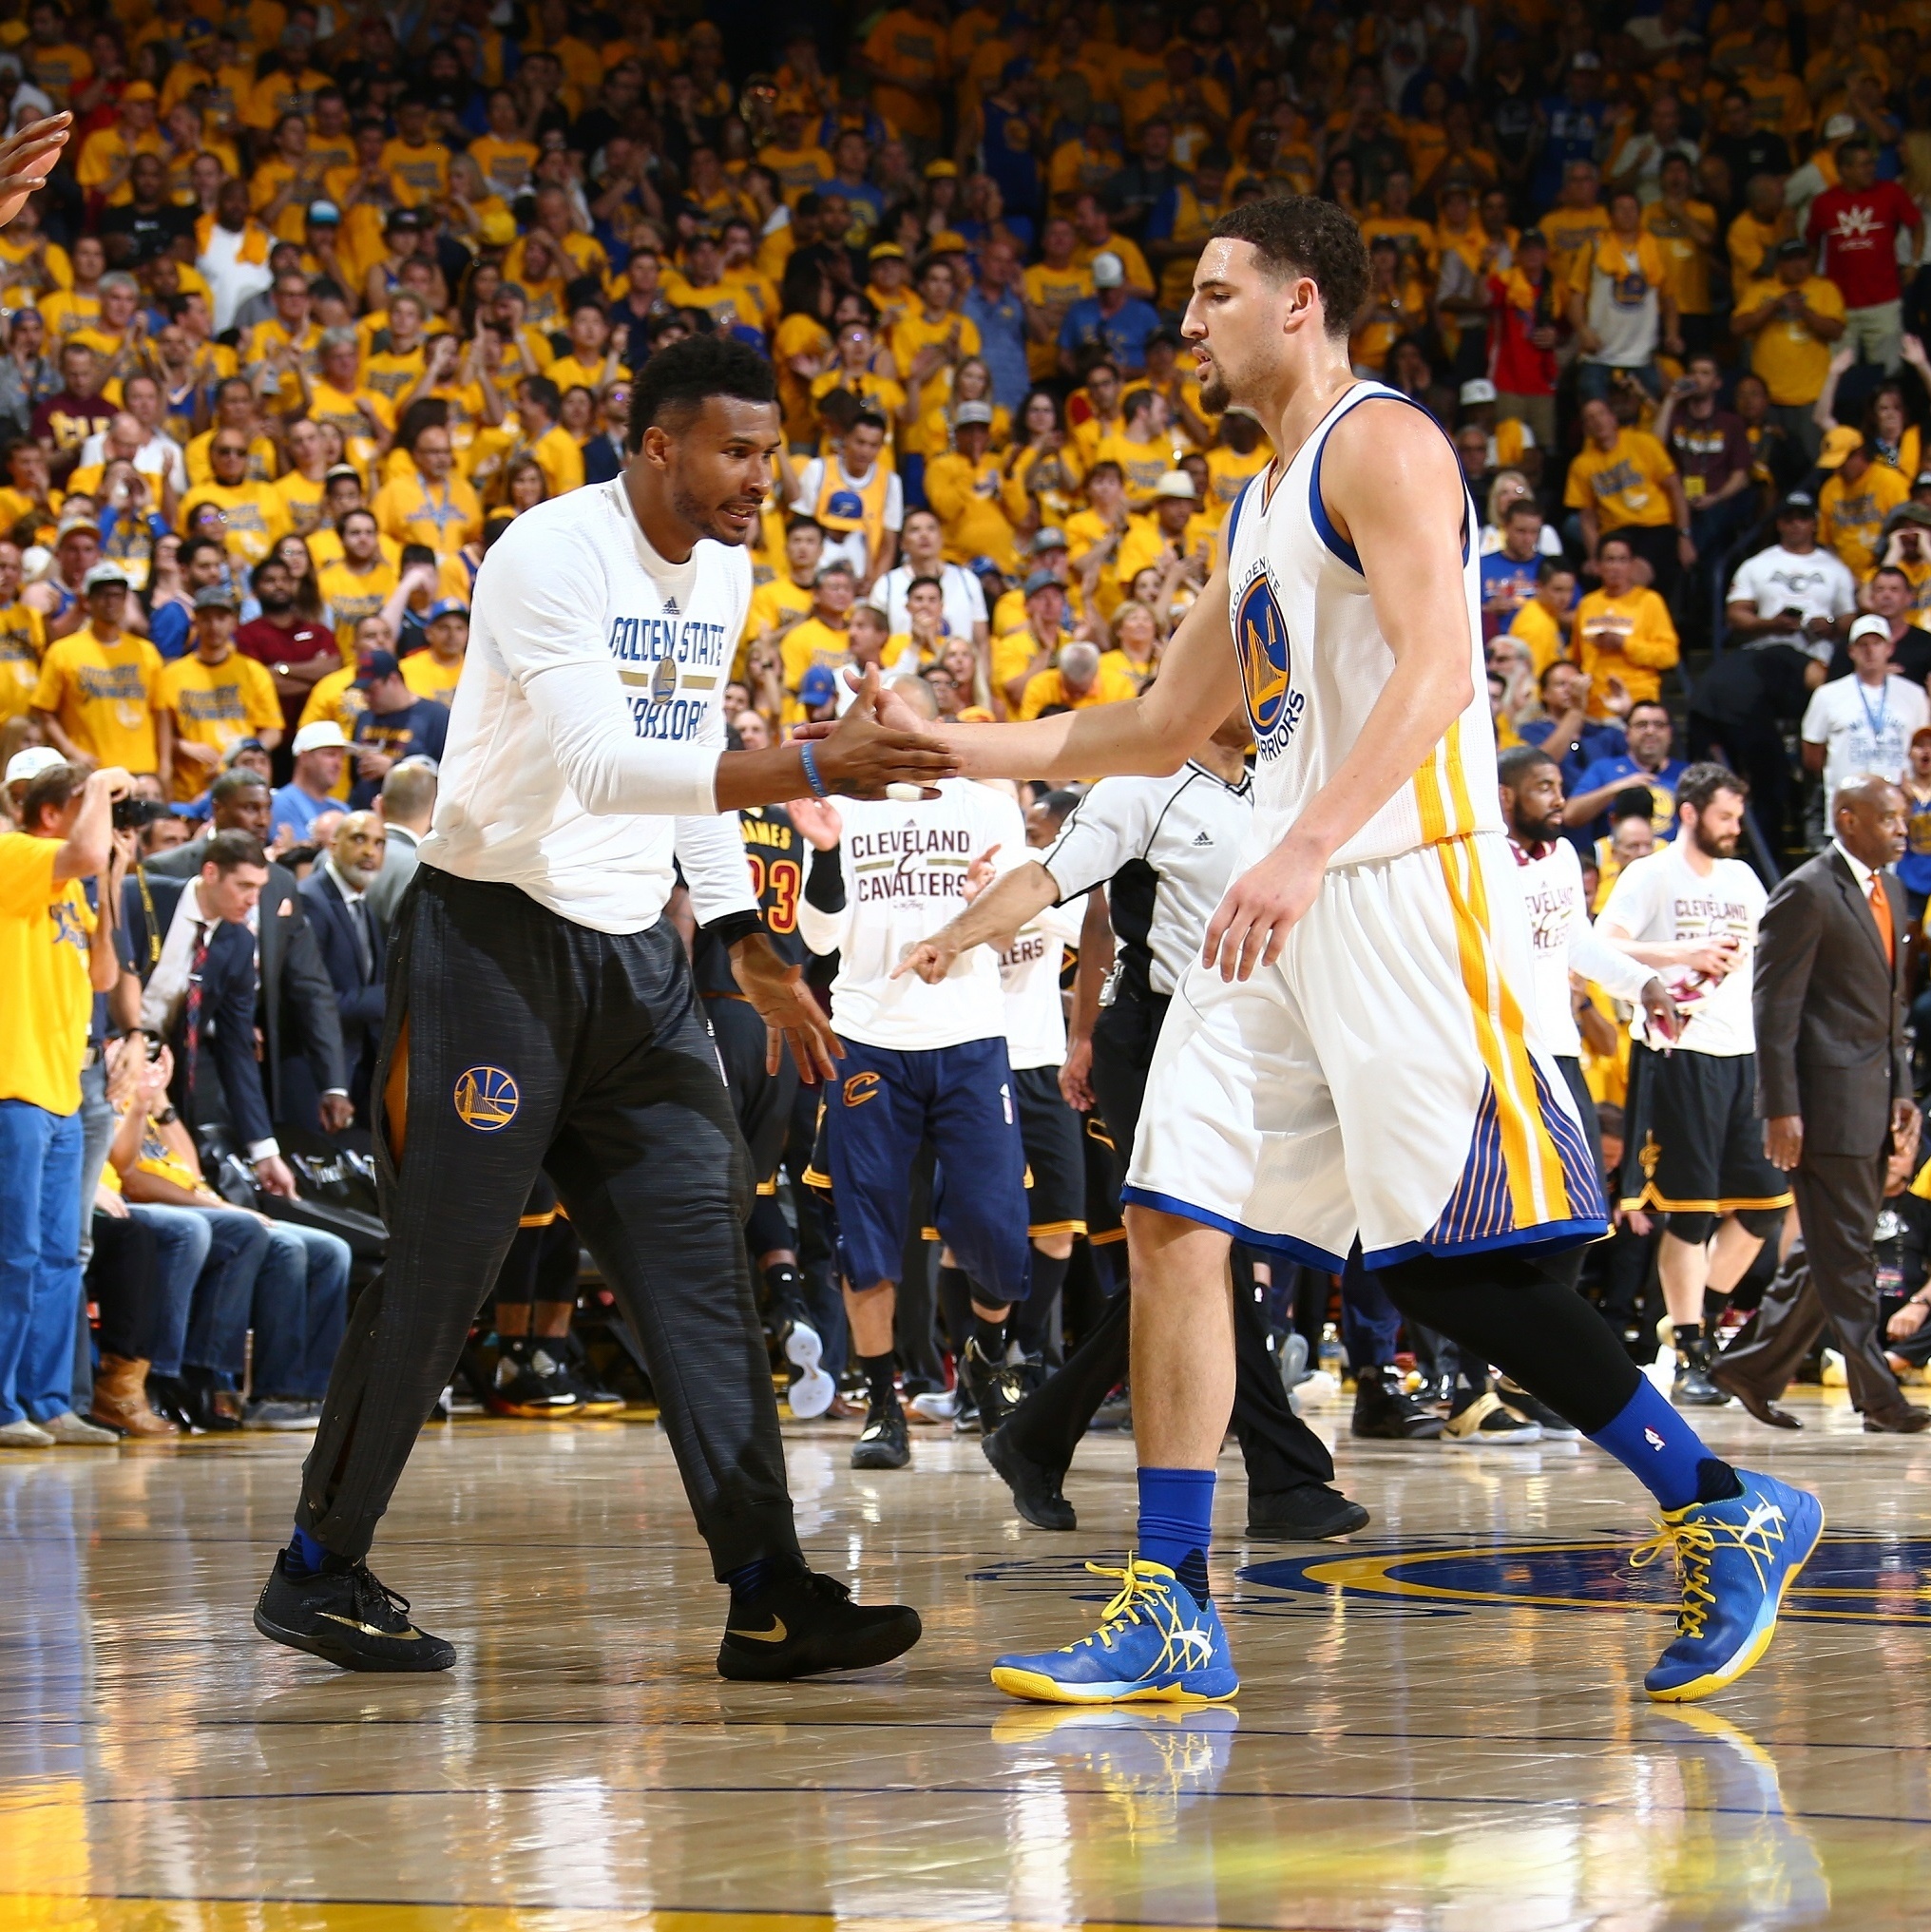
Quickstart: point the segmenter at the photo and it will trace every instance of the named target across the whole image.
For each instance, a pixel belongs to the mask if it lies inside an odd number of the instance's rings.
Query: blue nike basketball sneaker
[[[1633,1567],[1640,1567],[1673,1554],[1684,1594],[1675,1638],[1644,1679],[1649,1695],[1658,1701],[1695,1701],[1734,1683],[1759,1660],[1770,1642],[1784,1597],[1821,1538],[1825,1515],[1815,1496],[1759,1474],[1737,1469],[1740,1494],[1718,1502],[1694,1503],[1664,1514],[1656,1536],[1632,1555]]]
[[[1118,1594],[1106,1605],[1095,1634],[1057,1651],[1002,1655],[990,1671],[993,1684],[1015,1698],[1063,1704],[1146,1702],[1197,1705],[1230,1701],[1239,1689],[1225,1633],[1212,1601],[1200,1604],[1170,1568],[1131,1555],[1124,1571],[1087,1563],[1089,1572],[1121,1582]]]

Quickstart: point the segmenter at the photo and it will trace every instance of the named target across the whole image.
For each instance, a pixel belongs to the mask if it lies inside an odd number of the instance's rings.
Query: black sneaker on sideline
[[[556,1347],[551,1381],[564,1392],[576,1396],[579,1405],[577,1413],[588,1417],[605,1417],[621,1413],[625,1406],[623,1395],[603,1386],[587,1355],[574,1336],[563,1339]]]
[[[761,1589],[741,1598],[735,1594],[716,1666],[726,1679],[760,1681],[789,1680],[816,1673],[874,1667],[901,1655],[919,1640],[923,1627],[917,1611],[906,1605],[862,1606],[851,1601],[850,1588],[830,1577],[799,1566],[786,1568]]]
[[[408,1673],[441,1671],[452,1667],[458,1654],[450,1642],[416,1629],[408,1619],[409,1601],[384,1587],[364,1563],[327,1555],[319,1571],[305,1578],[289,1574],[286,1549],[280,1551],[253,1615],[258,1633],[288,1647],[308,1653],[347,1671]]]
[[[1443,1420],[1404,1390],[1391,1373],[1369,1368],[1360,1370],[1350,1429],[1357,1438],[1401,1441],[1435,1440],[1443,1433]]]
[[[539,1347],[522,1360],[507,1349],[499,1358],[492,1380],[484,1398],[484,1408],[492,1415],[518,1419],[564,1420],[583,1412],[582,1400],[560,1376],[558,1361]]]
[[[1714,1381],[1710,1372],[1716,1353],[1713,1343],[1707,1337],[1681,1345],[1671,1397],[1672,1402],[1677,1406],[1722,1406],[1731,1399]]]
[[[1064,1470],[1053,1470],[1025,1456],[1003,1430],[982,1439],[982,1453],[1009,1487],[1019,1515],[1034,1526],[1050,1531],[1070,1531],[1077,1528],[1077,1513],[1061,1492]]]
[[[1317,1540],[1348,1535],[1367,1525],[1370,1512],[1332,1488],[1317,1484],[1306,1484],[1281,1492],[1250,1494],[1246,1533],[1249,1540],[1291,1541]]]
[[[908,1425],[902,1408],[896,1403],[888,1410],[874,1406],[869,1410],[866,1423],[852,1448],[851,1465],[856,1469],[893,1469],[905,1467],[910,1461]]]
[[[981,1433],[989,1438],[1023,1399],[1027,1389],[1016,1369],[1004,1362],[992,1363],[981,1353],[976,1339],[968,1338],[959,1361],[960,1379],[965,1382],[978,1414]]]
[[[1544,1440],[1579,1440],[1581,1431],[1558,1413],[1510,1379],[1500,1378],[1497,1386],[1502,1401],[1507,1407],[1539,1426]]]

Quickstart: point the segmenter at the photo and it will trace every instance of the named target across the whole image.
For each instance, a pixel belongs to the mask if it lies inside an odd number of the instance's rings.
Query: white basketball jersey
[[[1321,499],[1321,468],[1326,440],[1346,412],[1376,397],[1418,408],[1385,385],[1361,381],[1341,397],[1269,491],[1271,468],[1250,482],[1229,515],[1230,614],[1246,701],[1256,742],[1255,834],[1262,851],[1278,843],[1352,750],[1394,667],[1394,657],[1381,633],[1357,554],[1329,521]],[[1475,832],[1501,832],[1481,622],[1479,566],[1471,508],[1464,523],[1463,609],[1442,614],[1467,637],[1473,690],[1469,704],[1412,778],[1330,858],[1329,868],[1384,860],[1424,845]]]

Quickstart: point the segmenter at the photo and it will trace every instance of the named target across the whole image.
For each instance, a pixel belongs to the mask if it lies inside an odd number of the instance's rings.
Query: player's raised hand
[[[0,142],[0,227],[11,222],[31,193],[43,188],[61,150],[69,139],[72,116],[65,112],[29,123]]]
[[[795,828],[816,851],[828,851],[837,845],[842,835],[842,816],[829,800],[804,798],[789,802],[786,809]]]
[[[763,934],[755,934],[735,944],[730,949],[733,972],[740,990],[767,1025],[767,1073],[776,1075],[788,1045],[801,1079],[809,1085],[836,1078],[835,1061],[844,1054],[825,1014],[802,981],[802,966],[787,966]]]
[[[997,870],[993,862],[1002,846],[996,843],[973,860],[968,867],[962,887],[962,897],[969,905],[997,878]]]
[[[1317,852],[1289,840],[1233,881],[1210,923],[1203,945],[1202,959],[1207,968],[1219,970],[1224,981],[1248,980],[1258,966],[1272,966],[1279,958],[1292,927],[1314,901],[1325,874],[1325,859]]]

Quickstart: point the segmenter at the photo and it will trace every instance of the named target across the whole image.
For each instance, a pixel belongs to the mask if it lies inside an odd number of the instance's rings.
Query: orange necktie
[[[1880,876],[1873,875],[1870,889],[1870,904],[1883,946],[1888,963],[1895,966],[1895,934],[1888,900]]]

